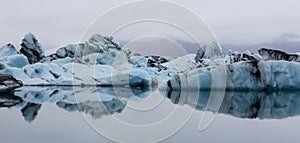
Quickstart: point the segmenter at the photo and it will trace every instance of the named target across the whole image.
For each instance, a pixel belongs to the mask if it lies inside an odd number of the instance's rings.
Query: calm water
[[[226,92],[220,103],[217,116],[209,126],[204,131],[199,131],[198,127],[205,110],[212,110],[210,106],[213,96],[219,96],[219,93],[204,91],[199,92],[191,91],[158,91],[157,89],[143,88],[108,87],[104,88],[90,87],[24,87],[11,94],[4,94],[0,96],[0,122],[1,126],[0,131],[1,142],[7,142],[16,143],[20,142],[41,143],[39,142],[52,143],[71,142],[75,143],[90,142],[88,143],[112,142],[101,135],[90,126],[90,124],[102,128],[101,122],[112,120],[112,118],[134,125],[149,125],[160,121],[173,114],[178,110],[183,111],[182,116],[186,116],[191,114],[191,118],[187,117],[187,123],[175,134],[162,142],[223,142],[227,143],[238,142],[254,143],[261,142],[299,142],[298,135],[300,131],[300,95],[298,91],[288,92]],[[138,133],[133,137],[137,140],[141,140],[146,136],[151,136],[155,134],[162,134],[163,130],[158,130],[150,134],[143,132]],[[125,135],[132,130],[128,128],[124,133]],[[170,122],[178,121],[170,119]],[[108,122],[105,126],[111,126]],[[167,123],[165,128],[169,128]]]

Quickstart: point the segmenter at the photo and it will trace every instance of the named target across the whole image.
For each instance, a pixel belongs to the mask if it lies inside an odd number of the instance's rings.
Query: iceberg
[[[261,56],[262,54],[263,59],[266,60],[280,60],[291,61],[300,62],[300,56],[297,54],[289,54],[282,51],[270,49],[263,48],[258,51]]]
[[[3,64],[8,65],[6,66],[12,67],[21,68],[27,65],[29,65],[29,63],[26,57],[22,55],[18,54],[14,54],[16,55],[6,56],[0,57],[0,63]]]
[[[93,118],[99,118],[122,112],[126,106],[128,100],[142,101],[148,97],[152,91],[158,87],[166,92],[163,94],[175,104],[188,105],[200,110],[204,110],[208,103],[212,92],[225,91],[224,100],[219,111],[240,118],[283,118],[300,114],[298,110],[291,109],[298,103],[298,99],[292,93],[288,93],[286,97],[282,97],[286,90],[300,90],[300,79],[298,75],[300,68],[299,55],[286,53],[278,50],[266,49],[261,49],[257,52],[246,51],[242,52],[224,52],[216,41],[209,44],[203,44],[197,53],[178,57],[172,57],[152,55],[142,55],[128,49],[123,49],[121,45],[111,37],[98,34],[93,35],[90,39],[83,43],[69,44],[60,48],[55,53],[44,55],[44,49],[33,34],[29,33],[24,37],[19,53],[12,44],[6,45],[0,49],[0,92],[8,94],[0,96],[0,107],[7,108],[20,108],[25,121],[31,122],[35,119],[44,103],[54,103],[58,108],[71,112],[80,112],[89,115]],[[272,97],[277,96],[284,100],[278,100]],[[250,95],[246,92],[254,92]]]
[[[0,49],[0,57],[9,56],[15,55],[19,53],[18,52],[12,44],[8,44],[4,46]]]
[[[207,59],[216,59],[223,58],[224,56],[223,50],[222,49],[215,40],[214,42],[213,42],[209,45],[208,45],[204,43],[203,42],[200,46],[200,48],[197,52],[195,59],[196,62],[198,62],[202,59],[204,58]]]
[[[295,62],[281,61],[259,61],[258,63],[248,62],[239,62],[227,65],[221,65],[217,67],[207,67],[195,69],[191,71],[184,73],[176,75],[170,79],[169,84],[165,84],[166,88],[181,89],[181,88],[194,89],[212,89],[212,82],[225,82],[226,86],[217,88],[229,90],[296,90],[300,89],[300,79],[298,75],[300,71],[300,63]],[[227,76],[225,81],[219,78],[213,78],[213,73],[217,73],[224,74],[221,76]]]
[[[256,53],[246,51],[241,53],[232,51],[224,52],[217,42],[213,42],[210,44],[203,44],[196,54],[190,54],[180,57],[168,57],[152,55],[143,56],[135,52],[128,49],[123,49],[121,45],[115,41],[113,37],[96,34],[85,42],[76,44],[69,44],[64,47],[60,48],[54,53],[47,56],[44,53],[44,49],[33,34],[29,33],[23,39],[20,52],[17,52],[11,44],[4,46],[0,51],[0,53],[4,56],[0,58],[0,74],[7,75],[11,75],[18,80],[22,81],[23,85],[41,85],[45,86],[56,85],[70,86],[74,85],[87,86],[91,85],[102,86],[136,86],[140,87],[149,86],[162,86],[162,88],[177,89],[185,88],[187,89],[210,90],[216,88],[231,90],[288,90],[299,89],[300,78],[296,74],[300,72],[299,56],[295,54],[289,54],[281,51],[262,48]]]
[[[85,43],[74,44],[70,44],[65,47],[58,49],[57,52],[48,56],[44,56],[44,50],[33,34],[29,33],[24,37],[20,54],[16,53],[12,55],[5,56],[0,58],[1,67],[0,74],[8,74],[22,81],[24,85],[98,85],[109,86],[113,84],[118,85],[139,85],[137,86],[151,85],[155,83],[154,77],[149,75],[146,69],[140,69],[132,64],[124,65],[112,64],[119,60],[117,58],[119,54],[126,52],[121,49],[121,45],[115,41],[112,37],[105,36],[97,34],[93,36]],[[122,72],[113,72],[123,66],[127,66],[134,67],[126,73]],[[6,46],[1,49],[13,48]],[[127,62],[128,57],[124,58]],[[126,51],[127,53],[131,52]]]
[[[121,45],[113,39],[113,37],[106,36],[98,34],[94,34],[89,40],[84,43],[74,44],[70,44],[65,47],[59,48],[55,53],[48,56],[44,59],[43,60],[47,61],[46,59],[50,60],[50,61],[68,57],[72,58],[76,58],[78,60],[89,63],[89,61],[94,62],[96,61],[94,60],[98,60],[99,64],[107,64],[106,62],[113,59],[118,53],[121,49]]]
[[[230,90],[299,90],[300,88],[299,84],[300,80],[299,76],[296,74],[300,72],[300,65],[297,60],[298,56],[294,54],[288,54],[284,52],[277,50],[266,49],[262,48],[257,53],[253,53],[248,51],[241,53],[229,51],[224,58],[214,59],[207,59],[203,58],[200,60],[196,61],[196,67],[185,71],[174,76],[167,82],[163,84],[162,88],[177,89],[187,89],[210,90],[215,88],[212,83],[224,83],[223,86],[217,87],[217,89]],[[221,78],[215,78],[220,76],[221,77],[225,77],[225,80]]]
[[[13,90],[22,86],[22,82],[18,80],[17,80],[13,77],[10,75],[0,75],[0,93],[5,93],[13,91]]]
[[[30,64],[33,64],[37,62],[43,58],[44,56],[44,50],[40,43],[38,41],[36,37],[31,33],[30,33],[26,35],[22,41],[21,46],[20,53],[26,56],[27,57]]]

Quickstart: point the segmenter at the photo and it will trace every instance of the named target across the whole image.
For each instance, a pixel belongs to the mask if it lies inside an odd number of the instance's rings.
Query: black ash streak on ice
[[[29,122],[33,121],[36,117],[41,106],[45,102],[55,100],[58,107],[70,111],[77,111],[89,114],[94,118],[101,118],[102,116],[121,112],[126,105],[126,100],[133,96],[143,99],[150,94],[149,86],[159,84],[162,90],[167,90],[166,95],[174,104],[178,104],[182,96],[187,96],[182,93],[183,89],[207,90],[211,90],[212,78],[210,73],[219,69],[215,67],[226,67],[227,82],[225,87],[221,87],[227,89],[225,100],[222,105],[221,112],[242,118],[270,118],[259,114],[268,110],[272,110],[273,107],[264,107],[264,102],[270,102],[265,98],[270,94],[267,92],[260,92],[259,96],[245,97],[237,95],[229,90],[238,91],[251,91],[249,90],[272,91],[299,90],[300,79],[297,74],[300,66],[298,54],[289,54],[282,51],[262,48],[256,53],[246,51],[241,53],[231,51],[225,52],[220,48],[216,42],[209,44],[203,44],[196,54],[191,54],[181,57],[166,57],[149,55],[143,56],[133,51],[126,49],[122,49],[121,45],[111,37],[95,34],[86,43],[70,44],[64,47],[60,48],[54,53],[47,56],[44,53],[44,49],[33,34],[29,33],[24,38],[21,45],[21,50],[17,51],[15,47],[10,44],[3,46],[0,50],[0,78],[1,92],[12,92],[6,94],[10,96],[0,96],[4,101],[0,103],[1,107],[13,107],[21,103],[25,102],[21,110],[25,120]],[[74,95],[73,88],[65,94],[64,86],[74,86],[73,79],[79,81],[80,86],[87,86],[91,83],[101,86],[109,86],[98,91],[112,99],[101,101],[88,100],[80,102],[74,102],[68,98],[74,99]],[[124,92],[125,96],[125,101],[119,99],[112,90],[110,86],[117,85],[122,87],[128,83],[126,74],[112,75],[118,78],[111,78],[112,68],[122,68],[122,66],[132,66],[129,76],[129,87],[134,94]],[[197,105],[197,109],[202,110],[204,109],[199,107],[206,106],[204,101],[187,101],[181,104],[190,104]],[[189,81],[188,77],[198,78],[201,82],[185,85],[181,80]],[[251,113],[240,113],[236,116],[234,108],[241,108],[238,106],[243,106],[247,111],[251,109]],[[27,86],[44,86],[46,87],[33,92],[26,90]],[[237,107],[233,106],[236,99],[249,101],[249,104],[238,105]],[[19,91],[13,90],[23,85],[27,85]],[[87,72],[97,70],[97,76]],[[61,85],[61,87],[46,88],[51,85]],[[119,63],[116,67],[112,67],[113,61]],[[289,116],[298,115],[298,112],[292,112]],[[83,70],[73,71],[73,66]],[[279,114],[277,118],[284,118],[285,116]],[[46,99],[39,102],[40,96]],[[207,95],[193,95],[203,97]],[[89,95],[85,93],[82,95]],[[230,97],[237,97],[233,99]]]
[[[5,93],[13,91],[13,90],[22,86],[23,86],[22,82],[21,81],[14,78],[13,76],[9,75],[0,75],[0,93]]]
[[[226,82],[227,87],[220,87],[229,90],[299,90],[300,88],[299,86],[300,80],[298,77],[297,73],[300,72],[298,67],[300,66],[299,62],[300,56],[296,54],[288,54],[282,51],[263,48],[258,51],[258,53],[253,53],[249,51],[246,51],[242,53],[229,51],[228,53],[223,53],[217,50],[220,48],[213,46],[210,48],[203,47],[199,49],[195,58],[197,65],[196,72],[188,72],[182,73],[182,77],[188,79],[187,77],[192,77],[190,76],[199,77],[199,81],[211,81],[207,84],[191,83],[198,86],[193,86],[185,85],[179,86],[176,84],[181,82],[179,78],[180,74],[175,77],[171,78],[171,83],[175,83],[175,85],[168,84],[169,87],[179,89],[184,88],[205,89],[210,89],[210,84],[212,79],[211,74],[212,70],[216,71],[221,72],[217,67],[225,66],[226,68],[227,81]],[[206,55],[208,52],[208,56]]]

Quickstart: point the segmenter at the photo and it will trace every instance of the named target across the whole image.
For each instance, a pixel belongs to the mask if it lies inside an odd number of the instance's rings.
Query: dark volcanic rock
[[[38,41],[36,37],[32,34],[30,33],[26,35],[22,41],[21,46],[20,53],[26,56],[27,57],[30,64],[33,64],[39,61],[43,58],[45,57],[44,54],[44,50],[41,45]]]

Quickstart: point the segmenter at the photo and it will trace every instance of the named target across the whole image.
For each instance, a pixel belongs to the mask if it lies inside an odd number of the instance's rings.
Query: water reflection
[[[251,118],[266,119],[280,119],[300,115],[300,91],[264,91],[227,91],[225,94],[224,99],[220,108],[218,112],[239,118],[246,118],[253,119]],[[200,91],[200,93],[197,92],[173,90],[169,90],[168,92],[165,92],[167,97],[171,100],[172,103],[182,105],[188,105],[197,109],[203,111],[207,105],[211,94],[217,94],[218,91]]]
[[[52,86],[48,87],[23,87],[20,89],[8,94],[0,94],[0,108],[20,108],[22,115],[26,121],[30,122],[34,121],[37,117],[40,110],[43,104],[48,103],[54,103],[58,108],[63,109],[69,112],[81,112],[89,115],[93,118],[97,119],[98,118],[116,113],[121,113],[127,104],[127,100],[135,100],[140,101],[146,98],[150,95],[150,88],[148,87],[107,87],[98,88],[94,87],[76,87]],[[115,90],[116,91],[124,93],[122,94],[116,94]],[[129,88],[132,92],[128,92]]]
[[[124,108],[125,108],[127,102],[114,98],[110,101],[101,101],[103,102],[97,101],[89,101],[81,102],[77,104],[76,103],[74,104],[63,102],[57,102],[56,104],[57,106],[70,112],[75,111],[83,112],[89,115],[90,115],[95,119],[100,118],[104,115],[108,115],[116,113],[121,113]]]
[[[100,117],[121,113],[126,106],[128,100],[133,100],[141,102],[148,97],[152,93],[149,87],[131,87],[129,88],[131,92],[128,92],[128,87],[105,87],[99,88],[81,87],[77,88],[71,87],[65,87],[61,86],[57,87],[53,86],[54,87],[23,87],[13,93],[0,95],[0,108],[15,108],[20,109],[23,117],[27,122],[31,122],[36,119],[43,104],[48,103],[53,104],[59,108],[71,112],[80,112],[88,115],[95,119],[102,118]],[[255,91],[238,91],[240,92],[226,91],[222,104],[218,112],[239,118],[275,119],[280,119],[300,115],[300,91],[294,91],[290,92],[286,91],[269,92]],[[182,105],[188,105],[192,108],[203,111],[205,111],[211,95],[218,94],[208,91],[195,92],[191,91],[168,90],[163,92],[163,96],[167,97],[173,104]]]
[[[2,94],[0,97],[0,108],[5,108],[3,107],[10,108],[19,104],[23,102],[22,98],[16,96],[12,94]]]
[[[21,109],[22,114],[24,118],[24,120],[29,121],[27,122],[32,122],[37,116],[38,115],[38,111],[40,110],[42,105],[41,104],[31,103],[27,103],[26,106]]]

